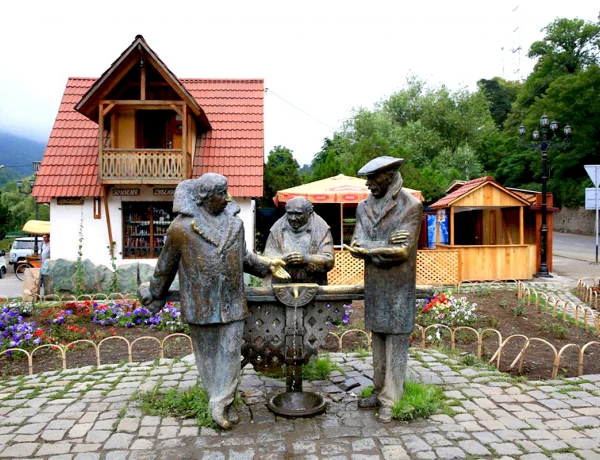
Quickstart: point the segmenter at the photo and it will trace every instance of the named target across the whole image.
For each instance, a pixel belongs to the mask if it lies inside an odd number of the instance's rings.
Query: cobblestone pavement
[[[466,365],[435,350],[412,350],[409,362],[410,377],[419,381],[442,385],[454,412],[409,422],[378,423],[371,410],[358,410],[356,402],[361,389],[372,383],[371,358],[355,354],[333,353],[329,355],[342,371],[333,371],[327,381],[305,382],[305,390],[323,393],[328,401],[327,413],[312,418],[291,420],[276,417],[265,407],[268,397],[285,390],[285,382],[256,374],[250,367],[244,369],[240,389],[242,396],[241,423],[228,432],[198,427],[195,421],[143,415],[133,396],[139,392],[177,387],[184,389],[196,384],[198,376],[192,357],[175,360],[71,369],[63,372],[52,372],[0,381],[0,459],[205,459],[408,459],[495,458],[532,460],[539,459],[600,459],[600,375],[590,375],[579,378],[529,382],[513,378],[482,365]],[[573,286],[554,282],[550,288],[567,296]]]

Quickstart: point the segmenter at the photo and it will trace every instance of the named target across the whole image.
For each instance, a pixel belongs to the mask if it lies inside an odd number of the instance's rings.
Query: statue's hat
[[[374,159],[370,161],[360,169],[357,173],[359,175],[371,175],[385,170],[392,169],[397,169],[405,160],[401,158],[397,158],[389,156],[381,156]]]

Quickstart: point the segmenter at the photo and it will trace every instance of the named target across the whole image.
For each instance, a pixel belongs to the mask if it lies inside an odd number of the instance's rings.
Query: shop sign
[[[154,188],[153,194],[156,196],[174,195],[175,191],[175,188],[173,187],[171,188]]]
[[[317,201],[325,201],[329,199],[329,195],[325,194],[318,194],[314,195],[314,200]]]
[[[57,197],[57,205],[83,205],[84,203],[84,198],[82,197]]]
[[[139,196],[140,194],[140,189],[113,189],[112,192],[113,192],[113,196]]]

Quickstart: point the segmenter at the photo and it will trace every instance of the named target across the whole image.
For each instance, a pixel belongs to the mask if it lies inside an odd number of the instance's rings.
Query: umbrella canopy
[[[22,230],[27,233],[39,235],[50,234],[50,221],[30,220],[25,223],[25,224]]]
[[[366,185],[366,179],[351,177],[341,174],[336,176],[313,182],[279,191],[278,191],[273,199],[277,206],[297,196],[301,196],[313,203],[358,203],[367,198],[370,192]],[[420,191],[414,190],[404,187],[404,189],[423,202],[423,197]]]

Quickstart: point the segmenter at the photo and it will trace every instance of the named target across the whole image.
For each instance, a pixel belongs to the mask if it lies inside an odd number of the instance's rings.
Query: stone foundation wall
[[[554,214],[553,221],[553,225],[554,231],[565,233],[570,233],[588,235],[595,235],[595,211],[590,210],[586,210],[582,207],[578,208],[566,208],[562,207],[560,211]]]

